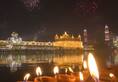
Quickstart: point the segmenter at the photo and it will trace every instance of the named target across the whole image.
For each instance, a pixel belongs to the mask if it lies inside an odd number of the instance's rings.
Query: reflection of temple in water
[[[16,71],[18,67],[21,67],[23,63],[24,64],[33,64],[48,63],[53,63],[59,65],[65,65],[78,64],[82,64],[82,54],[26,54],[28,55],[22,54],[1,54],[0,57],[0,65],[4,65],[10,67],[11,72],[12,71]]]
[[[20,63],[18,64],[23,63],[34,63],[49,62],[53,62],[59,64],[68,63],[66,64],[75,63],[81,63],[82,59],[82,55],[78,54],[64,54],[62,55],[58,54],[60,55],[56,54],[57,55],[51,54],[42,54],[38,55],[34,54],[29,55],[19,54],[15,55],[17,54],[10,54],[8,55],[0,55],[0,64],[8,64],[13,62]]]
[[[12,71],[16,71],[18,67],[22,67],[23,64],[30,64],[35,65],[43,63],[53,63],[59,65],[67,65],[78,64],[82,64],[82,54],[60,54],[62,55],[58,54],[37,54],[39,55],[35,54],[27,54],[29,55],[21,54],[10,54],[4,55],[6,54],[2,55],[1,53],[0,58],[0,67],[2,64],[2,66],[4,65],[10,67],[11,72]]]

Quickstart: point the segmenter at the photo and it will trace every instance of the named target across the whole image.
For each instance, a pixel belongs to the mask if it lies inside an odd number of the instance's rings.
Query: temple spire
[[[104,30],[105,36],[105,41],[110,41],[110,33],[108,25],[105,25],[105,32]]]

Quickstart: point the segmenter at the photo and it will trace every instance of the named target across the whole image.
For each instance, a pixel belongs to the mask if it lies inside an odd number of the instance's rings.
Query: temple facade
[[[55,56],[66,54],[70,55],[72,54],[76,54],[76,55],[78,54],[82,55],[83,53],[83,44],[81,40],[81,36],[79,35],[73,36],[72,34],[68,34],[66,31],[64,34],[60,35],[55,35],[55,40],[51,42],[35,41],[26,41],[22,40],[22,39],[19,35],[18,37],[18,33],[13,32],[10,37],[6,40],[0,40],[0,54],[28,54],[28,55],[32,53],[33,54],[54,54],[49,56],[51,57],[56,55],[55,54],[57,55]]]
[[[10,67],[19,66],[23,63],[31,63],[48,62],[53,62],[60,65],[63,64],[71,64],[75,63],[80,64],[82,63],[83,47],[83,44],[81,40],[81,36],[80,35],[76,36],[71,35],[73,34],[68,34],[66,31],[64,34],[60,35],[55,35],[55,40],[51,42],[31,41],[23,41],[21,37],[17,35],[19,34],[14,32],[13,32],[10,37],[6,40],[0,40],[0,64],[8,64]],[[69,60],[71,61],[68,61]]]
[[[76,36],[76,37],[72,35],[67,33],[66,31],[65,33],[61,35],[57,35],[56,33],[55,37],[55,41],[53,42],[53,46],[61,47],[68,48],[78,48],[83,49],[83,44],[81,40],[81,36],[80,35]]]
[[[32,48],[47,47],[55,47],[70,48],[78,48],[83,49],[83,44],[81,40],[81,36],[79,35],[76,37],[70,34],[69,34],[66,32],[63,34],[59,36],[57,35],[55,35],[55,41],[51,42],[47,42],[33,41],[23,41],[22,38],[18,36],[18,33],[14,32],[11,33],[11,37],[10,37],[6,40],[0,40],[0,49],[5,49],[6,47],[6,49],[21,48],[21,49]]]

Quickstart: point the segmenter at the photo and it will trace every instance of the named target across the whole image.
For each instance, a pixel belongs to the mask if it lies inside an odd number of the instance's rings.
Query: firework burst
[[[29,10],[32,10],[36,8],[40,9],[40,0],[20,0],[24,3],[25,7]]]
[[[89,14],[89,15],[95,13],[97,8],[98,8],[97,1],[98,0],[76,0],[75,2],[74,11],[77,13],[75,14],[80,14],[84,15]]]

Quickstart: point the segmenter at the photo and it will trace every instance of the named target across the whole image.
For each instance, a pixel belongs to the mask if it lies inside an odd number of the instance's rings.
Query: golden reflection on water
[[[60,54],[62,55],[54,54],[29,54],[31,55],[27,54],[28,55],[18,54],[20,55],[11,54],[7,55],[9,54],[2,54],[4,55],[0,55],[0,64],[9,64],[13,62],[20,63],[34,63],[49,62],[53,62],[57,64],[64,64],[77,63],[81,63],[82,61],[82,55],[78,54]]]
[[[64,55],[66,56],[58,57],[54,57],[53,60],[55,63],[60,65],[65,64],[70,64],[79,63],[77,64],[82,63],[82,55]]]

